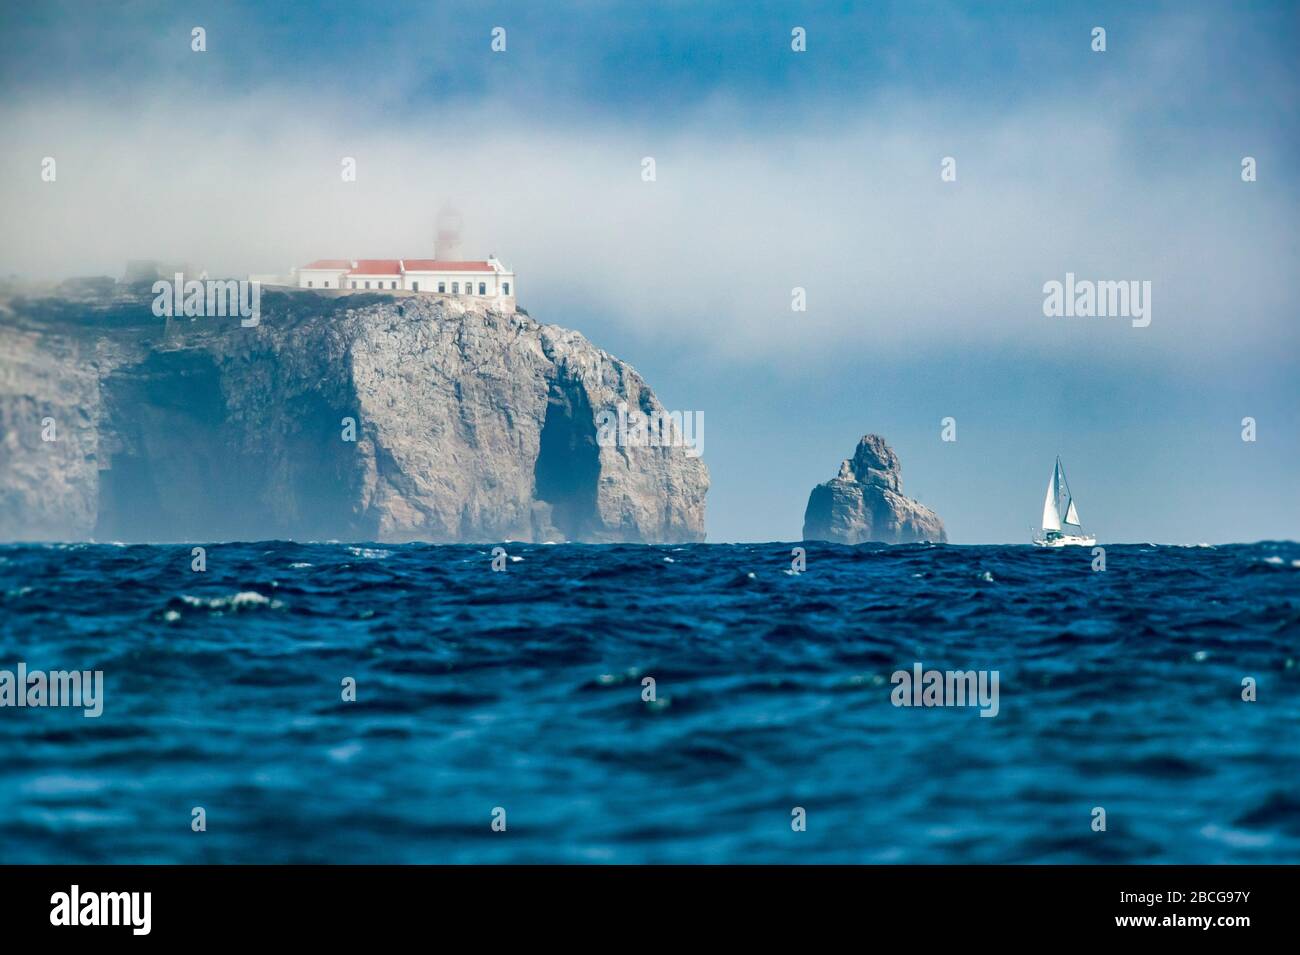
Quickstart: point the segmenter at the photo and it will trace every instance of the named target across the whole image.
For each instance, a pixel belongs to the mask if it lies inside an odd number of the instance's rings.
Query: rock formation
[[[815,487],[810,495],[804,518],[803,539],[855,544],[870,541],[897,543],[923,541],[946,542],[947,538],[943,523],[933,511],[902,494],[899,458],[882,437],[870,434],[862,437],[852,459],[843,460],[837,477]]]
[[[243,328],[238,318],[154,318],[149,295],[119,290],[92,303],[65,298],[7,299],[0,311],[0,540],[200,541],[265,539],[484,542],[507,540],[674,542],[703,540],[707,468],[682,447],[619,447],[598,445],[595,415],[622,402],[647,414],[664,410],[635,369],[591,344],[580,334],[480,303],[441,296],[262,291],[260,324]],[[43,434],[43,422],[53,422],[54,440]]]

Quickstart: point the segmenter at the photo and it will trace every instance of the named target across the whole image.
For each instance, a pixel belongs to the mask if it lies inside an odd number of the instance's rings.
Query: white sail
[[[1058,472],[1055,467],[1050,480],[1043,508],[1042,527],[1044,532],[1061,530],[1057,500],[1058,496]]]
[[[1032,541],[1036,546],[1056,548],[1074,546],[1093,546],[1096,541],[1094,537],[1086,536],[1082,529],[1080,519],[1062,463],[1058,456],[1049,485],[1043,507],[1042,526],[1042,537]]]

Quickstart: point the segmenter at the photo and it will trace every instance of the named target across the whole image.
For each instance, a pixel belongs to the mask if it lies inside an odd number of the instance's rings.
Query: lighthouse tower
[[[435,245],[434,256],[439,261],[461,261],[461,243],[462,216],[448,203],[442,206],[437,215],[436,222]]]

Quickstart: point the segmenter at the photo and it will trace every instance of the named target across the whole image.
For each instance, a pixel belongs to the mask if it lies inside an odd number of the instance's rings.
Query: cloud
[[[1077,84],[1008,106],[887,91],[859,102],[821,101],[778,122],[739,122],[744,105],[721,91],[674,110],[672,126],[567,108],[553,117],[522,110],[494,94],[371,111],[339,96],[332,85],[216,92],[208,86],[174,86],[149,96],[41,95],[0,106],[0,121],[9,131],[0,196],[13,224],[0,239],[0,272],[41,277],[120,272],[126,258],[180,259],[222,274],[281,271],[315,258],[430,255],[434,212],[448,198],[465,214],[467,252],[497,254],[518,272],[523,304],[582,305],[631,337],[670,339],[688,348],[753,359],[850,347],[999,346],[1061,348],[1062,333],[1041,315],[1042,284],[1072,271],[1082,278],[1152,281],[1153,323],[1140,333],[1172,351],[1289,336],[1290,275],[1278,263],[1296,241],[1294,188],[1276,175],[1290,130],[1223,139],[1231,123],[1150,135],[1151,97],[1115,95],[1140,81],[1127,74],[1082,97]],[[1124,323],[1077,319],[1064,336],[1082,355],[1136,334]],[[1150,59],[1151,87],[1169,88],[1176,58],[1167,39]],[[1247,151],[1261,158],[1262,182],[1242,184],[1237,165]],[[390,92],[419,82],[409,71],[383,79]],[[57,183],[39,181],[43,156],[58,161]],[[356,158],[358,181],[341,182],[340,161]],[[956,158],[957,182],[940,181],[940,161]],[[806,289],[808,311],[791,311],[793,288]],[[655,158],[657,181],[642,181],[642,158]],[[1192,45],[1206,42],[1195,22],[1184,30]]]

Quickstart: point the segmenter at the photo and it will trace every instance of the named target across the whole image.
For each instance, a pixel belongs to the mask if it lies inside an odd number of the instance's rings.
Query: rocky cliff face
[[[932,510],[902,495],[900,462],[896,454],[880,436],[870,434],[861,438],[853,457],[842,462],[838,476],[813,488],[805,513],[803,539],[855,544],[870,541],[897,543],[923,541],[946,542],[947,538],[943,523]]]
[[[233,318],[154,319],[147,295],[89,304],[57,300],[0,303],[0,539],[170,541],[284,538],[436,542],[517,540],[673,542],[703,540],[708,473],[683,447],[604,447],[597,444],[595,415],[622,402],[648,414],[664,410],[638,372],[569,330],[446,297],[263,292],[260,325],[245,329]]]

